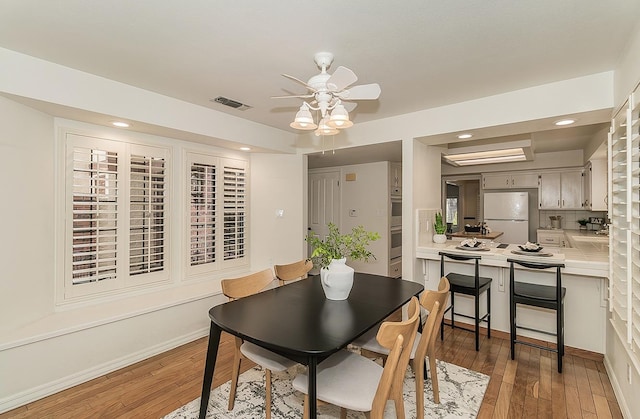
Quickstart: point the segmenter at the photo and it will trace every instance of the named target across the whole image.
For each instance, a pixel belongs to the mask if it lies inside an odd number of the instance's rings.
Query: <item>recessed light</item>
[[[120,121],[115,121],[111,124],[117,127],[126,128],[130,126],[128,123]]]
[[[573,119],[563,119],[565,120],[560,120],[555,122],[555,125],[558,126],[563,126],[572,124],[576,121]]]
[[[240,147],[240,150],[245,151],[249,151],[252,149],[249,147]]]
[[[464,133],[466,134],[461,134],[456,137],[459,139],[467,139],[472,137],[472,134],[468,133]]]

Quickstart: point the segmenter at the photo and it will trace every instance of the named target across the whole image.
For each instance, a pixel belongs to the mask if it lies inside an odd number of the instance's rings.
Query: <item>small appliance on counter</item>
[[[551,228],[554,229],[562,229],[562,216],[555,215],[553,216],[549,216],[549,217],[551,224]]]

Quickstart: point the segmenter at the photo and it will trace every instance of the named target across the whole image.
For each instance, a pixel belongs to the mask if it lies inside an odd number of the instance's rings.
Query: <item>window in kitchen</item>
[[[80,297],[119,292],[124,289],[167,280],[167,248],[168,219],[166,215],[167,193],[167,166],[168,150],[164,148],[129,144],[68,133],[66,137],[66,195],[65,272],[64,300],[69,300]]]

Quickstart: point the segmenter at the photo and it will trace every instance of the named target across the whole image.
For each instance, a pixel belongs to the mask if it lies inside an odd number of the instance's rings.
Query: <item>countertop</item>
[[[513,254],[512,250],[519,250],[516,244],[511,244],[506,248],[502,249],[497,247],[500,243],[485,241],[489,251],[473,252],[482,255],[482,263],[486,265],[508,267],[506,259],[511,257],[532,260],[563,261],[566,267],[564,271],[568,274],[572,274],[593,277],[607,277],[609,272],[609,261],[608,236],[595,235],[595,231],[573,230],[563,230],[572,248],[552,247],[548,246],[544,248],[544,252],[552,253],[553,257],[528,256]],[[461,238],[451,238],[445,244],[427,243],[420,243],[416,249],[416,258],[439,260],[438,252],[443,250],[467,254],[473,251],[455,249],[460,245]]]
[[[497,231],[489,233],[483,234],[476,232],[467,232],[461,231],[463,232],[458,232],[447,234],[447,237],[454,237],[466,239],[471,238],[484,239],[489,240],[493,240],[503,235],[505,233]]]

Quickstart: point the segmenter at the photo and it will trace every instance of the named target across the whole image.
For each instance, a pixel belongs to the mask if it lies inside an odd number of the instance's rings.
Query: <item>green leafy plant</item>
[[[375,257],[372,252],[368,250],[370,242],[377,240],[381,237],[377,232],[369,232],[365,230],[363,226],[354,227],[350,233],[340,234],[338,227],[332,223],[328,223],[329,233],[323,240],[316,234],[311,231],[305,239],[313,249],[311,258],[316,266],[322,268],[327,268],[333,259],[341,259],[347,257],[353,260],[360,260],[367,261]]]
[[[445,234],[447,228],[443,220],[442,214],[439,212],[435,214],[435,218],[434,229],[437,235],[438,234]]]

